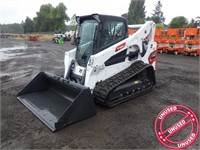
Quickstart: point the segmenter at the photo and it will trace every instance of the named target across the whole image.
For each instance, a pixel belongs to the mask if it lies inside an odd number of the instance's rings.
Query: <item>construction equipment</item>
[[[66,35],[61,33],[61,31],[55,31],[52,41],[57,44],[64,44],[68,37]]]
[[[138,28],[139,27],[135,27],[135,25],[131,26],[133,25],[128,25],[128,34],[131,35],[137,32]]]
[[[167,30],[165,29],[156,29],[155,33],[155,37],[154,38],[155,42],[157,42],[157,48],[159,53],[165,53],[168,47],[168,41]]]
[[[68,31],[65,33],[66,41],[71,41],[71,39],[74,35],[75,33],[76,32],[71,30],[69,31]]]
[[[94,101],[107,107],[112,107],[129,100],[135,97],[151,91],[155,83],[155,68],[157,56],[156,44],[154,40],[155,24],[151,20],[142,25],[131,25],[135,28],[138,28],[137,32],[129,36],[128,33],[128,26],[125,18],[113,16],[94,14],[91,15],[77,17],[76,19],[79,26],[79,30],[76,39],[76,48],[65,53],[65,61],[64,59],[65,70],[64,77],[60,77],[42,72],[37,75],[18,95],[18,100],[24,104],[29,109],[45,124],[53,131],[55,131],[65,126],[92,116],[96,113]]]
[[[39,35],[29,35],[28,37],[30,42],[31,41],[37,41],[39,37],[40,38],[42,36]]]
[[[156,29],[155,32],[154,41],[157,42],[157,46],[158,46],[158,42],[159,42],[161,38],[162,30],[160,29]]]
[[[186,33],[185,49],[183,50],[183,54],[186,55],[191,55],[195,56],[200,55],[200,28],[187,28],[186,31],[185,35]]]
[[[167,31],[167,35],[169,39],[168,40],[168,48],[166,49],[166,53],[174,53],[176,55],[181,54],[185,48],[184,46],[185,40],[185,28],[181,28],[177,29],[168,29]]]

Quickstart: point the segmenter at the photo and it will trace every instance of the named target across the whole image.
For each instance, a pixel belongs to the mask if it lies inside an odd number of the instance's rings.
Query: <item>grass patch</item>
[[[1,34],[1,37],[4,38],[8,38],[20,40],[29,40],[29,37],[32,37],[37,36],[38,37],[38,41],[39,40],[51,41],[53,37],[53,34],[18,34],[8,33],[5,33]]]

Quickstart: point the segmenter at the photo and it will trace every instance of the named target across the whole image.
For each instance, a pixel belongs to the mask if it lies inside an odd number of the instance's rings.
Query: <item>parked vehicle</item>
[[[169,29],[167,30],[168,42],[168,46],[166,50],[166,53],[172,53],[176,55],[181,54],[185,48],[184,46],[185,42],[185,28],[180,28],[176,29]]]
[[[186,35],[185,48],[183,52],[184,55],[188,55],[199,56],[200,54],[200,28],[187,28],[186,31]]]
[[[21,102],[41,120],[46,125],[53,131],[60,129],[70,124],[86,119],[95,115],[96,111],[94,101],[97,103],[106,107],[113,107],[124,102],[151,91],[155,84],[155,68],[157,56],[157,46],[155,41],[154,43],[155,23],[151,21],[147,21],[144,25],[132,25],[132,27],[139,28],[134,34],[129,35],[127,21],[122,17],[94,14],[90,15],[77,17],[77,21],[79,28],[76,40],[76,48],[70,51],[65,51],[65,72],[63,77],[56,76],[48,73],[40,72],[18,95],[18,100]]]
[[[168,42],[167,29],[156,29],[155,36],[155,42],[157,42],[157,48],[159,53],[165,53],[168,47]]]

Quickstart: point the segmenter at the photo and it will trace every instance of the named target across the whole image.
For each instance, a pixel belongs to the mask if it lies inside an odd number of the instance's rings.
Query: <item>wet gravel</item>
[[[60,44],[54,44],[50,41],[38,41],[34,42],[21,40],[7,40],[1,39],[0,44],[0,77],[1,115],[1,149],[62,149],[77,148],[81,149],[85,148],[90,149],[165,149],[165,147],[157,140],[154,129],[155,120],[159,112],[167,106],[177,104],[186,106],[190,108],[199,116],[200,110],[199,67],[199,57],[194,57],[178,55],[178,56],[167,54],[159,54],[156,73],[157,84],[152,92],[136,98],[111,109],[107,109],[96,104],[97,111],[97,115],[88,119],[71,125],[57,132],[53,133],[17,100],[16,95],[36,75],[41,71],[47,71],[57,75],[63,75],[64,71],[64,52],[74,47],[70,43]],[[196,142],[188,148],[199,149],[199,137]],[[181,137],[185,134],[180,134],[179,137]],[[172,120],[177,121],[177,117]]]

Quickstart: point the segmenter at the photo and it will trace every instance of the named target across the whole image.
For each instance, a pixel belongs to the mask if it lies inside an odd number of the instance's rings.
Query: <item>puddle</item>
[[[18,56],[21,54],[24,54],[22,53],[18,53],[20,52],[14,53],[7,53],[10,51],[19,50],[23,50],[29,48],[26,46],[13,46],[15,47],[10,47],[0,48],[0,61],[4,61],[13,57]]]
[[[26,46],[13,46],[15,47],[10,47],[0,48],[0,52],[3,52],[11,50],[17,50],[26,49],[28,47]]]

